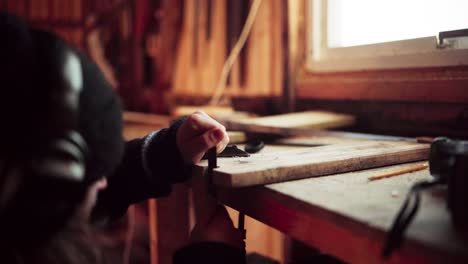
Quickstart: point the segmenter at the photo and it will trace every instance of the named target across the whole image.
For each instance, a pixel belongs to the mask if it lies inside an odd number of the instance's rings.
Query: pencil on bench
[[[380,175],[369,177],[368,180],[371,181],[387,178],[400,175],[407,173],[408,173],[421,170],[428,168],[428,163],[421,163],[423,164],[419,164],[412,167],[407,168],[392,172],[386,173]]]

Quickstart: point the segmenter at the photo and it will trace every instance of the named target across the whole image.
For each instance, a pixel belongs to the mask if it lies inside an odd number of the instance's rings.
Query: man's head
[[[54,34],[29,28],[23,21],[11,16],[0,13],[0,34],[4,37],[0,43],[0,120],[5,126],[0,132],[0,221],[6,225],[13,224],[25,235],[35,233],[39,236],[45,236],[65,223],[85,197],[88,189],[104,175],[109,175],[119,162],[123,151],[121,111],[119,100],[96,66]],[[50,225],[50,230],[46,228],[40,225]]]

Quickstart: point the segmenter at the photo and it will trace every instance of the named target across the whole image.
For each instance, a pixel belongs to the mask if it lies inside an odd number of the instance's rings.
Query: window
[[[357,0],[353,1],[345,0],[308,0],[308,5],[307,68],[315,72],[328,72],[379,69],[412,68],[445,66],[468,65],[468,1],[456,0]]]

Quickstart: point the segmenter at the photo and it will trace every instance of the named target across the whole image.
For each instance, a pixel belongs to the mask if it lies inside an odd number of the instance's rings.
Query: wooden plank
[[[436,136],[443,135],[451,137],[468,137],[468,129],[465,128],[468,123],[468,111],[467,104],[459,103],[456,104],[434,103],[429,104],[412,102],[394,102],[360,101],[344,100],[340,101],[322,100],[314,100],[299,100],[296,106],[298,110],[310,109],[312,105],[316,109],[320,109],[327,111],[346,113],[357,117],[359,121],[352,129],[360,131],[380,134],[395,135],[418,136]]]
[[[209,54],[207,60],[209,69],[211,76],[211,80],[206,84],[208,88],[208,95],[212,96],[215,90],[220,78],[223,66],[225,62],[226,58],[225,59],[226,47],[225,43],[226,39],[225,36],[226,32],[225,31],[226,19],[224,9],[225,11],[227,5],[226,0],[217,0],[212,2],[213,6],[212,7],[213,14],[212,27],[212,33],[213,35],[207,47]]]
[[[340,114],[331,112],[319,111],[304,111],[306,112],[301,112],[286,114],[252,118],[241,119],[232,121],[228,123],[228,128],[235,130],[243,130],[268,133],[280,133],[285,129],[293,128],[314,129],[335,128],[350,125],[354,123],[354,117],[350,115]]]
[[[239,131],[227,131],[227,132],[229,139],[229,143],[231,144],[244,143],[247,141],[247,137],[246,133]]]
[[[414,163],[399,165],[347,173],[323,177],[276,184],[263,187],[232,189],[218,188],[217,193],[220,201],[309,245],[340,258],[349,263],[385,263],[381,258],[381,251],[386,235],[410,187],[417,181],[430,179],[429,170],[424,170],[370,183],[367,179],[373,175],[414,166]],[[407,240],[387,263],[468,263],[468,243],[461,238],[452,225],[442,190],[423,193],[420,209],[407,232]]]
[[[218,158],[218,168],[214,170],[213,182],[217,185],[228,187],[241,187],[281,182],[298,179],[339,173],[383,166],[427,159],[429,152],[429,144],[422,144],[403,142],[359,142],[317,147],[288,147],[280,151],[266,148],[259,153],[245,158]],[[203,171],[207,165],[207,161],[201,161],[195,169]]]
[[[352,133],[343,132],[343,137],[339,137],[330,135],[329,136],[325,135],[329,132],[324,132],[323,131],[324,135],[316,136],[307,136],[289,137],[277,139],[273,142],[278,145],[301,146],[309,146],[332,145],[357,142],[368,142],[371,140],[363,138],[351,137]],[[348,135],[351,136],[344,137]]]
[[[125,140],[130,140],[143,137],[156,130],[163,128],[170,126],[169,125],[170,118],[168,117],[157,115],[139,113],[131,112],[125,112],[123,116],[124,122],[123,132],[123,136]]]
[[[143,125],[153,125],[163,127],[168,126],[170,122],[170,116],[152,114],[139,112],[124,111],[123,116],[123,121],[126,123],[135,123]]]
[[[271,85],[269,93],[267,96],[277,96],[282,95],[283,81],[284,78],[283,73],[283,69],[288,67],[284,66],[287,62],[284,56],[288,53],[284,54],[285,46],[283,38],[284,22],[287,18],[285,15],[285,6],[284,1],[280,0],[276,0],[271,3],[272,14],[270,18],[270,23],[272,24],[270,41],[272,46],[270,52],[271,61],[270,70]]]
[[[190,84],[195,83],[193,71],[195,70],[191,66],[191,47],[193,40],[193,28],[192,24],[193,18],[193,12],[190,11],[194,8],[194,1],[185,0],[184,3],[183,18],[182,27],[180,35],[180,42],[177,49],[176,62],[174,76],[174,83],[173,92],[183,94],[188,92],[188,87],[190,87]]]
[[[207,114],[211,116],[230,115],[234,113],[234,109],[232,107],[228,106],[178,106],[174,108],[173,107],[171,114],[172,117],[177,117],[186,116],[191,114],[197,111],[203,111],[207,113]]]
[[[398,80],[391,81],[378,79],[379,77],[371,80],[357,77],[350,81],[351,77],[341,79],[333,78],[313,78],[307,79],[305,76],[298,80],[297,94],[298,98],[302,98],[330,100],[368,100],[391,101],[435,102],[456,103],[464,103],[468,102],[468,95],[466,88],[468,81],[467,77],[462,76],[460,79],[441,79],[419,80]]]
[[[265,92],[269,87],[271,77],[269,73],[270,59],[270,40],[269,33],[270,28],[269,25],[270,21],[268,20],[270,15],[270,1],[263,1],[260,6],[255,20],[254,22],[248,39],[249,43],[247,57],[249,63],[248,64],[247,84],[244,91],[244,95],[250,96],[255,95],[267,95],[269,92]]]

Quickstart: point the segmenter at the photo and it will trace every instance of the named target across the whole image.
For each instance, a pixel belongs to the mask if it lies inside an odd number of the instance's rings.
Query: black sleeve
[[[173,259],[173,264],[201,263],[208,264],[216,263],[233,264],[245,264],[246,260],[245,253],[239,249],[223,243],[217,242],[202,242],[189,245],[180,249],[174,254]]]
[[[126,143],[124,156],[120,164],[113,174],[108,177],[108,187],[99,194],[98,202],[94,213],[94,217],[103,218],[114,218],[122,216],[126,211],[129,205],[136,203],[149,198],[155,198],[169,195],[171,191],[171,184],[187,180],[191,174],[191,165],[184,164],[180,153],[176,145],[176,133],[178,128],[184,120],[181,119],[169,127],[152,133],[141,139],[136,139]]]

